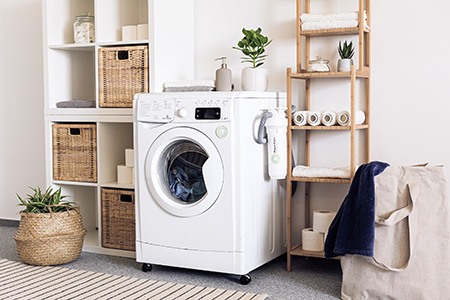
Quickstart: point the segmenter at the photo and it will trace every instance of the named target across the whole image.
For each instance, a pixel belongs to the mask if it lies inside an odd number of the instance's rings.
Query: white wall
[[[0,21],[0,34],[2,41],[0,48],[0,101],[1,105],[0,112],[0,219],[19,219],[16,193],[23,195],[29,192],[28,186],[45,186],[44,143],[43,90],[42,71],[42,33],[41,0],[19,0],[14,1],[0,1],[1,16]]]
[[[450,68],[450,41],[447,37],[447,22],[448,3],[441,0],[432,0],[425,2],[400,0],[396,1],[372,1],[372,55],[371,108],[372,112],[371,159],[384,161],[397,165],[425,162],[450,166],[450,140],[445,117],[450,107],[450,80],[446,73]],[[0,49],[0,85],[2,93],[2,108],[0,112],[0,218],[17,219],[15,193],[26,193],[28,185],[44,185],[44,151],[41,19],[41,1],[37,0],[0,1],[2,14],[0,30],[4,43]],[[240,90],[240,73],[243,66],[239,62],[240,53],[232,48],[242,36],[241,27],[254,28],[260,26],[265,34],[275,40],[267,49],[269,56],[265,65],[270,70],[270,81],[269,90],[285,90],[285,67],[295,65],[295,0],[247,0],[243,1],[195,0],[196,22],[196,77],[200,79],[213,79],[215,70],[221,65],[213,59],[222,56],[229,56],[229,67],[233,72],[233,81]],[[313,192],[320,205],[331,207],[340,204],[335,200],[344,197],[348,188],[344,185],[315,185]],[[312,2],[325,12],[349,10],[354,8],[357,0],[341,0],[333,2],[326,0],[316,0]],[[326,54],[334,55],[334,46],[323,43],[319,48]],[[303,199],[298,199],[296,205],[301,207]]]

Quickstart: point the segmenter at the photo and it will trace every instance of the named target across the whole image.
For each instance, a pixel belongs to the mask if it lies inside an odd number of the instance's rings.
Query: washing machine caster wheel
[[[241,275],[239,282],[240,280],[240,284],[245,285],[249,284],[251,282],[251,278],[248,274],[246,275]]]
[[[148,272],[152,271],[152,264],[147,263],[143,263],[142,266],[142,271],[144,272]]]

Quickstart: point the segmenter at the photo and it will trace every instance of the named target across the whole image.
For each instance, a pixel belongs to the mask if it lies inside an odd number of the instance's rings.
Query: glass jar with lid
[[[73,26],[74,28],[74,42],[77,44],[86,44],[91,43],[95,41],[95,28],[94,17],[88,14],[86,15],[77,16]]]
[[[330,72],[329,61],[330,60],[324,59],[320,56],[316,56],[316,58],[312,60],[309,60],[309,65],[308,72]]]

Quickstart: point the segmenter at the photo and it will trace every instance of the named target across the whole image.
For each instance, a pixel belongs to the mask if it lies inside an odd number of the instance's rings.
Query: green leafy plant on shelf
[[[252,64],[252,68],[257,68],[264,64],[265,58],[268,56],[265,54],[265,49],[272,41],[268,37],[261,34],[262,30],[261,28],[254,30],[252,29],[248,30],[243,27],[242,32],[245,36],[238,42],[237,47],[233,47],[231,48],[241,51],[245,57],[241,57],[241,63],[246,63],[248,62]]]
[[[341,41],[339,41],[338,52],[339,54],[341,59],[350,59],[353,57],[355,49],[354,48],[352,40],[349,44],[346,40],[342,45]]]
[[[20,212],[31,213],[46,213],[67,211],[73,209],[77,207],[74,202],[62,201],[68,196],[61,195],[61,188],[54,190],[49,186],[43,193],[39,187],[33,188],[31,187],[29,188],[34,192],[26,195],[23,199],[20,195],[16,194],[20,202],[20,206],[26,207]]]

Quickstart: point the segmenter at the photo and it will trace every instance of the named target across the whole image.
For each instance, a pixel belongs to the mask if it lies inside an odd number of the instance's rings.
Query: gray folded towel
[[[72,100],[57,102],[56,105],[57,108],[95,108],[95,100],[81,100],[75,99],[77,100]]]
[[[164,92],[190,92],[213,91],[214,87],[206,86],[186,86],[182,87],[166,87],[164,88]]]

